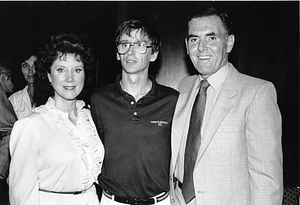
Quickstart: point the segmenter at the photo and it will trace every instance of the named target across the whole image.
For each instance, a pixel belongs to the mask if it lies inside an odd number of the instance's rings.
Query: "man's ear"
[[[230,53],[233,48],[235,40],[235,36],[233,35],[229,35],[227,41],[227,50],[226,48],[227,53]]]
[[[151,55],[150,61],[154,62],[157,58],[158,54],[158,52],[153,52]]]
[[[118,61],[119,60],[122,58],[120,58],[120,54],[118,53],[116,53],[116,57]]]
[[[6,75],[2,73],[1,75],[0,73],[0,81],[3,82],[7,81],[7,75]]]
[[[5,74],[0,74],[0,87],[3,87],[4,86],[5,78]]]
[[[185,38],[185,43],[187,55],[189,55],[189,50],[188,45],[187,38]]]

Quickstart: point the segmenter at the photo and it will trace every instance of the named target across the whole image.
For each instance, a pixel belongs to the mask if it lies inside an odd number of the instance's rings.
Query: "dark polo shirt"
[[[152,84],[152,88],[146,95],[136,102],[134,97],[122,90],[120,85],[121,75],[119,75],[114,83],[106,86],[101,87],[94,92],[91,98],[91,109],[93,118],[100,136],[103,142],[105,150],[105,156],[101,175],[99,176],[100,184],[103,188],[112,194],[129,198],[148,198],[169,190],[169,172],[171,148],[171,127],[174,111],[178,96],[178,92],[171,88],[158,84],[151,75]]]

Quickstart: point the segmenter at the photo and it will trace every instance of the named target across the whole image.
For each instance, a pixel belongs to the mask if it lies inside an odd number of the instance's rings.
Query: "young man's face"
[[[189,34],[186,40],[186,46],[187,52],[195,68],[200,73],[202,77],[206,78],[218,71],[222,67],[228,62],[228,54],[232,50],[234,43],[234,36],[230,35],[228,36],[220,18],[217,16],[208,16],[206,17],[196,18],[192,19],[189,23]]]
[[[152,52],[152,48],[151,47],[147,48],[146,49],[145,53],[138,53],[137,50],[134,45],[126,45],[130,47],[129,48],[128,52],[121,54],[117,53],[117,59],[121,61],[121,64],[124,72],[130,74],[142,72],[147,72],[150,62],[156,60],[158,53],[156,52]],[[148,46],[152,45],[147,36],[142,36],[140,30],[134,30],[130,33],[130,37],[126,34],[121,35],[119,42],[119,43],[123,44],[130,43],[145,42],[144,45]],[[141,45],[143,44],[139,44],[137,45]]]

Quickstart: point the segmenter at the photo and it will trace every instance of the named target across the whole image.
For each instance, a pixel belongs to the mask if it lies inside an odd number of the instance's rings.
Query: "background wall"
[[[0,2],[0,58],[13,58],[18,52],[19,47],[29,45],[40,45],[48,41],[50,35],[64,27],[90,36],[90,41],[96,57],[96,73],[95,84],[90,89],[90,93],[100,86],[113,82],[117,74],[121,72],[119,64],[115,58],[114,33],[118,25],[125,20],[135,18],[149,21],[156,26],[161,35],[162,47],[158,60],[150,66],[150,71],[156,78],[158,82],[175,88],[179,81],[193,72],[190,61],[187,57],[184,45],[185,25],[187,17],[191,14],[207,6],[214,6],[227,12],[234,22],[237,40],[229,59],[236,67],[241,72],[273,82],[277,90],[279,107],[282,113],[283,123],[284,179],[285,186],[300,186],[300,172],[299,167],[300,157],[299,128],[299,1],[287,2],[270,1],[264,2],[234,2],[230,1],[222,2],[202,2],[198,1],[184,2],[173,1],[159,2],[136,1],[104,2],[64,2]]]

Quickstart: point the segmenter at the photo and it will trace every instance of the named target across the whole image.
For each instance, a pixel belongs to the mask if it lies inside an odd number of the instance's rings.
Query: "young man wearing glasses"
[[[152,27],[137,20],[130,20],[121,24],[116,33],[117,60],[121,61],[122,71],[113,84],[101,87],[92,94],[91,101],[91,110],[94,121],[105,148],[105,156],[101,174],[99,177],[100,184],[103,189],[101,200],[101,205],[112,204],[152,204],[165,205],[170,204],[169,191],[169,185],[168,181],[169,177],[170,153],[170,138],[173,115],[178,96],[178,92],[171,88],[158,84],[152,76],[148,74],[150,62],[154,62],[158,56],[160,44],[159,37],[157,33]]]

